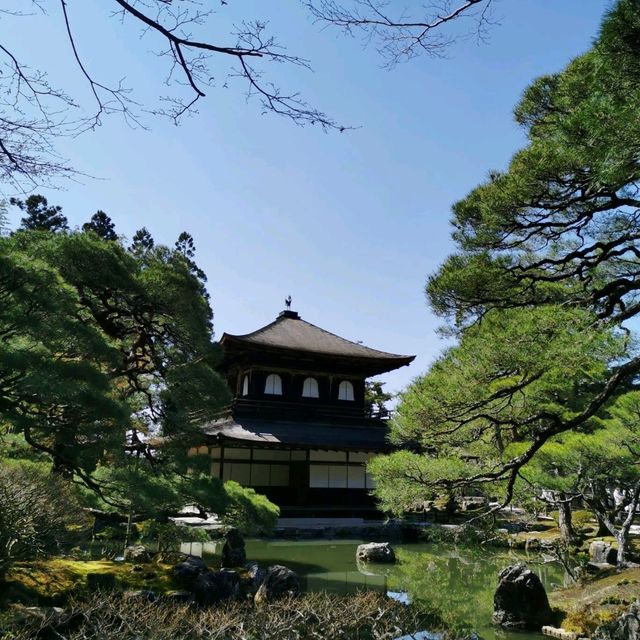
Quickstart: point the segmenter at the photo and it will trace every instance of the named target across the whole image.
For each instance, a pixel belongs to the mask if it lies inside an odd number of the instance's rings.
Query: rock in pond
[[[381,543],[368,543],[359,545],[356,552],[356,557],[358,561],[378,563],[395,563],[395,554],[391,545],[387,542],[383,542]]]
[[[594,640],[640,640],[640,599],[630,606],[628,611],[619,618],[613,622],[602,626],[598,628],[593,636]]]
[[[222,601],[236,598],[239,594],[240,580],[237,572],[229,569],[223,569],[220,571],[207,571],[199,575],[195,583],[194,592],[195,600],[198,604],[207,606],[215,604]]]
[[[244,565],[246,561],[245,543],[242,536],[237,528],[231,527],[225,535],[225,542],[222,550],[221,567],[240,567]]]
[[[549,604],[546,592],[538,576],[520,563],[505,568],[500,572],[498,586],[494,595],[494,607],[493,622],[507,628],[517,630],[529,630],[538,631],[545,625],[551,625],[554,621],[554,616]]]
[[[299,577],[295,572],[287,567],[280,565],[273,565],[268,568],[263,581],[254,597],[254,601],[258,604],[269,602],[285,596],[295,596],[300,594],[301,588]]]
[[[187,556],[183,561],[173,567],[172,572],[174,578],[179,585],[183,588],[190,591],[194,591],[199,576],[209,571],[202,559],[196,556]]]
[[[610,544],[603,541],[596,540],[590,543],[589,548],[590,561],[596,565],[607,564],[615,565],[617,562],[617,550],[613,548]]]

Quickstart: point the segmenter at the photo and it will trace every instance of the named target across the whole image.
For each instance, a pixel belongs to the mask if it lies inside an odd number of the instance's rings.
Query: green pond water
[[[324,590],[341,594],[347,594],[366,589],[384,592],[403,601],[435,605],[444,612],[446,620],[453,624],[466,623],[485,640],[539,640],[543,637],[539,634],[505,632],[492,626],[493,596],[499,571],[510,564],[523,561],[538,574],[548,591],[571,583],[560,563],[545,562],[540,555],[492,549],[477,550],[446,544],[393,544],[399,562],[394,565],[357,565],[355,556],[358,540],[265,541],[261,540],[248,540],[246,545],[247,559],[264,565],[283,564],[295,570],[302,578],[303,588],[309,591]],[[216,555],[220,550],[217,545],[209,543],[204,552]],[[204,551],[194,543],[193,548],[183,544],[183,551],[196,553]]]

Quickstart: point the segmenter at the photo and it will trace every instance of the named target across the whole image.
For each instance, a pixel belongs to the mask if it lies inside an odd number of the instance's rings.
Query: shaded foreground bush
[[[280,640],[314,638],[339,638],[365,640],[390,640],[425,629],[440,627],[437,616],[390,600],[380,594],[362,592],[351,596],[339,596],[323,593],[315,593],[292,599],[285,599],[263,607],[256,607],[248,603],[226,603],[218,608],[198,608],[192,605],[163,602],[151,603],[143,599],[99,594],[87,601],[73,601],[63,613],[52,613],[38,619],[16,609],[13,624],[4,629],[7,639],[18,640],[54,638],[68,640],[138,640],[142,638],[157,640],[187,640],[196,639],[219,640]]]

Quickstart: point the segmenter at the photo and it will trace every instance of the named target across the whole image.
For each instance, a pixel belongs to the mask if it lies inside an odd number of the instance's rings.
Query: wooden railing
[[[359,421],[367,419],[368,417],[363,407],[340,406],[333,404],[323,404],[273,400],[259,400],[243,398],[239,398],[233,401],[232,409],[238,415],[248,415],[271,418],[292,419],[306,419],[329,420],[343,419]]]

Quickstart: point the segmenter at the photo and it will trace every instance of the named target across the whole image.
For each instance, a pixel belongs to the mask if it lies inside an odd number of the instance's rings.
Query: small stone
[[[143,600],[152,603],[157,600],[157,595],[154,591],[150,590],[133,590],[124,592],[124,597],[127,599],[132,599]]]
[[[578,640],[578,634],[574,632],[564,630],[560,628],[556,628],[551,626],[542,626],[542,633],[543,635],[559,639],[560,640]]]
[[[146,563],[150,562],[152,558],[152,554],[147,548],[142,545],[133,545],[125,548],[124,553],[124,560],[127,562],[142,563]]]

